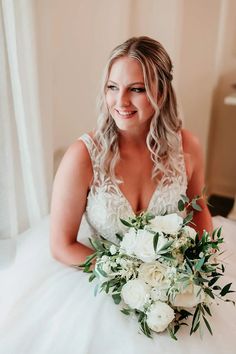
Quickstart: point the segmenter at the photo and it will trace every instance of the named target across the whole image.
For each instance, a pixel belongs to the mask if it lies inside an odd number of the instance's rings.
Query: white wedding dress
[[[189,336],[189,327],[183,327],[178,333],[178,342],[171,339],[167,333],[155,334],[153,339],[149,339],[142,334],[136,319],[123,315],[118,306],[114,304],[112,298],[103,293],[94,296],[94,283],[88,283],[88,275],[71,267],[66,266],[53,259],[49,250],[49,215],[33,228],[18,236],[17,241],[17,254],[14,264],[0,272],[0,354],[155,354],[159,353],[174,354],[231,354],[236,353],[236,309],[232,304],[220,302],[220,306],[214,305],[212,309],[213,317],[209,319],[213,332],[212,337],[206,329],[202,340],[198,334]],[[101,234],[110,240],[117,241],[114,233],[124,231],[119,219],[133,215],[133,211],[128,201],[117,186],[107,177],[101,175],[96,155],[96,147],[89,135],[84,134],[81,138],[87,146],[93,164],[94,174],[94,181],[88,196],[87,206],[78,235],[78,241],[88,245],[88,238],[92,235]],[[180,155],[178,163],[182,173],[179,178],[174,179],[163,177],[152,197],[148,206],[147,210],[157,214],[164,211],[171,212],[177,211],[177,204],[180,195],[186,192],[186,176],[183,155]],[[224,282],[233,282],[236,290],[236,227],[235,222],[220,218],[214,220],[215,226],[223,225],[224,235],[226,240],[225,249],[226,274]]]

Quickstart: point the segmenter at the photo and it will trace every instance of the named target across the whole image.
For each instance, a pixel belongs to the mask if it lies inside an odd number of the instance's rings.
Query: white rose
[[[146,230],[138,230],[137,232],[137,236],[135,250],[135,255],[144,262],[153,262],[157,257],[156,253],[154,249],[153,242],[154,235],[148,231]]]
[[[160,262],[156,261],[157,262],[147,263],[142,263],[139,268],[138,273],[138,278],[142,279],[143,280],[148,284],[155,287],[156,286],[164,279],[164,277],[166,269]]]
[[[196,236],[196,232],[195,229],[189,226],[184,226],[182,230],[184,234],[185,234],[189,237],[194,240]]]
[[[157,332],[161,332],[165,330],[174,318],[174,311],[170,306],[163,302],[157,301],[157,302],[151,305],[150,310],[147,314],[147,323],[148,325],[153,331]]]
[[[142,310],[145,303],[148,300],[149,296],[149,292],[150,288],[149,287],[143,280],[139,279],[132,279],[134,280],[129,280],[122,288],[121,295],[124,301],[130,308],[135,309]]]
[[[166,234],[170,234],[173,235],[177,233],[180,229],[183,223],[183,218],[178,215],[179,214],[174,213],[173,214],[169,214],[162,216],[157,216],[153,219],[150,222],[150,226],[153,231],[158,232],[162,232]]]
[[[136,245],[136,232],[134,228],[130,228],[128,232],[124,235],[123,239],[120,244],[120,253],[124,253],[131,256],[132,255],[134,254],[134,250]]]
[[[202,302],[205,301],[206,297],[204,292],[199,285],[191,284],[185,288],[182,292],[182,293],[177,294],[173,300],[171,301],[173,306],[181,307],[185,307],[189,308],[193,307]]]

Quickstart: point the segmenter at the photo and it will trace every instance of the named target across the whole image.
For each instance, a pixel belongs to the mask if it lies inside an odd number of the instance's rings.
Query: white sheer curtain
[[[14,257],[15,247],[14,239],[16,235],[39,221],[44,215],[48,214],[50,183],[48,179],[49,174],[45,167],[50,165],[47,160],[48,156],[52,156],[52,151],[45,151],[43,146],[51,146],[43,140],[48,134],[43,135],[43,128],[40,113],[38,73],[36,43],[37,43],[34,29],[33,2],[29,0],[1,0],[0,13],[0,268]]]

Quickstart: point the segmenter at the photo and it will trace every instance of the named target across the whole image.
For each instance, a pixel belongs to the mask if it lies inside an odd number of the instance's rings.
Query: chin
[[[117,122],[116,120],[115,123],[118,129],[124,131],[130,130],[130,128],[132,128],[137,127],[137,123],[130,120],[129,122],[128,120],[126,121],[119,122],[121,121]]]

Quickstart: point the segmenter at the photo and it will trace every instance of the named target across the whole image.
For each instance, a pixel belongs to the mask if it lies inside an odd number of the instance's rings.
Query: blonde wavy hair
[[[102,171],[106,174],[110,175],[113,180],[119,182],[115,175],[115,167],[120,158],[118,142],[118,130],[113,118],[109,113],[106,101],[106,97],[107,83],[112,65],[119,58],[127,56],[134,59],[138,60],[142,67],[146,92],[149,100],[155,111],[150,124],[150,128],[146,140],[147,145],[153,164],[152,178],[157,179],[161,174],[172,175],[178,175],[181,173],[178,161],[178,157],[180,153],[180,131],[182,123],[177,113],[177,108],[176,97],[172,85],[172,63],[170,58],[163,46],[157,41],[151,38],[144,36],[139,37],[132,37],[112,50],[103,74],[101,92],[98,98],[97,104],[99,113],[97,127],[94,136],[95,141],[99,148],[99,160]]]

